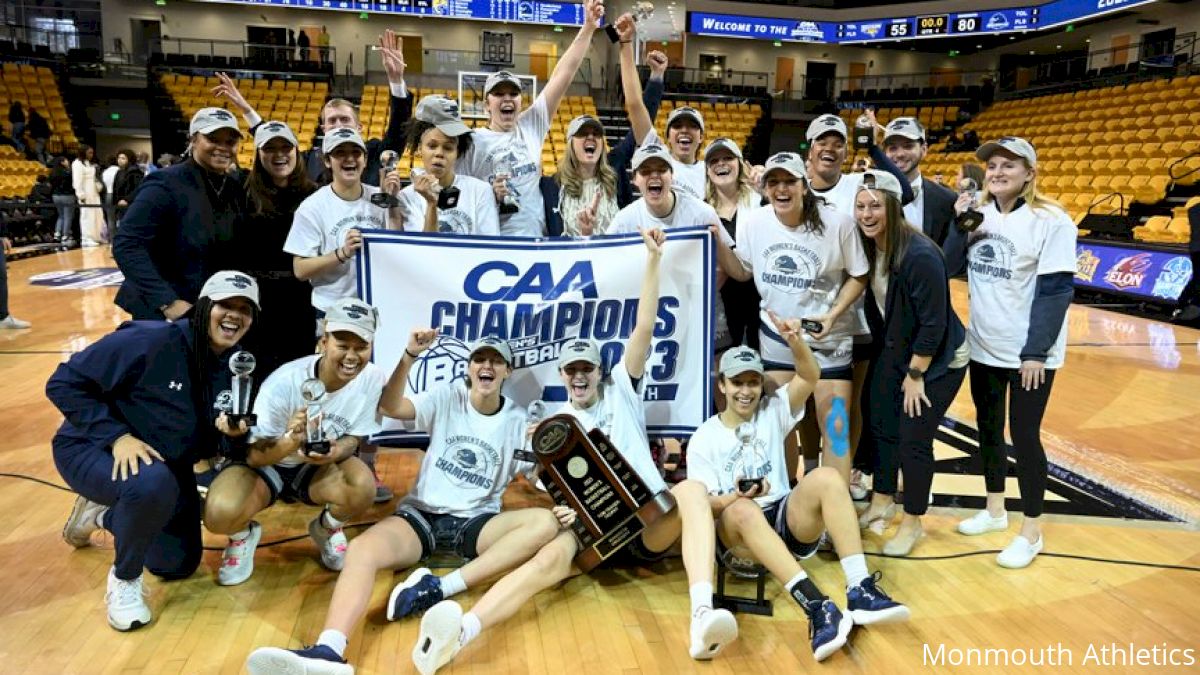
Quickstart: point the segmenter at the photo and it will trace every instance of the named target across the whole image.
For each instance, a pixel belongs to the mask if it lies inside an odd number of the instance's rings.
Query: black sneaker
[[[444,596],[441,588],[440,579],[427,568],[418,568],[402,583],[394,588],[390,596],[387,608],[386,616],[389,621],[395,621],[427,610],[443,600]]]
[[[249,656],[246,662],[247,671],[253,675],[276,675],[282,673],[304,673],[308,675],[353,675],[354,669],[332,649],[323,645],[315,645],[296,650],[289,650],[271,647],[257,649]]]
[[[853,623],[850,615],[844,615],[832,600],[826,598],[822,600],[812,600],[803,607],[809,619],[809,631],[814,658],[818,661],[823,660],[845,645]]]
[[[847,589],[847,605],[848,611],[856,625],[862,625],[906,621],[910,618],[909,608],[895,601],[876,585],[883,573],[877,571],[858,585]]]

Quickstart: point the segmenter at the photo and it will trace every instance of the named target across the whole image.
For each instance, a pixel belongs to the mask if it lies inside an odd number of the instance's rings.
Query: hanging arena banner
[[[523,407],[534,400],[565,401],[567,396],[556,367],[560,348],[578,336],[598,342],[606,373],[621,357],[634,324],[647,255],[640,235],[615,235],[585,239],[538,239],[364,230],[364,245],[358,257],[359,295],[380,310],[380,328],[376,335],[373,360],[389,374],[400,359],[412,329],[434,327],[441,336],[411,367],[406,394],[421,392],[438,383],[465,378],[469,343],[484,334],[507,340],[514,354],[514,373],[504,386],[504,394]],[[653,436],[687,436],[711,414],[715,251],[706,228],[671,229],[665,244],[660,271],[659,303],[644,387],[648,432]],[[423,445],[428,439],[394,420],[385,420],[385,431],[375,441]]]

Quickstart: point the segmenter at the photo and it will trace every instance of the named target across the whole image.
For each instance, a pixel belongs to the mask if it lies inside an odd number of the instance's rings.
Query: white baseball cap
[[[898,117],[889,122],[885,128],[884,140],[896,136],[898,136],[912,140],[924,142],[926,140],[925,129],[918,119],[911,117]]]
[[[824,114],[813,120],[808,127],[806,133],[806,137],[807,141],[811,142],[830,132],[837,133],[844,139],[848,138],[848,133],[846,124],[839,116],[831,114]]]
[[[688,118],[694,121],[703,133],[705,129],[704,119],[701,113],[697,110],[689,106],[685,106],[673,109],[667,118],[667,128],[670,129],[673,124],[681,118]]]
[[[324,327],[326,333],[345,331],[352,332],[368,342],[372,341],[377,328],[378,320],[378,310],[371,305],[355,297],[347,297],[335,301],[326,312]]]
[[[722,354],[719,365],[720,374],[724,377],[729,378],[745,372],[754,372],[760,374],[764,373],[764,365],[758,352],[747,346],[742,345],[728,349]]]
[[[508,83],[514,85],[519,93],[523,91],[523,86],[519,78],[510,72],[502,70],[489,75],[485,82],[485,95],[490,94],[499,84]]]
[[[322,145],[322,153],[328,155],[339,146],[348,143],[354,144],[366,152],[366,146],[360,134],[354,129],[342,127],[330,131],[325,134]]]
[[[560,351],[558,362],[559,370],[575,362],[583,361],[599,367],[601,363],[601,359],[599,349],[596,343],[587,339],[574,339],[564,344]]]
[[[975,151],[978,159],[985,162],[998,150],[1005,150],[1026,160],[1031,167],[1036,167],[1037,160],[1035,148],[1025,139],[1013,136],[1007,136],[983,144]]]
[[[729,138],[722,137],[714,140],[705,150],[704,155],[705,162],[709,159],[713,153],[719,150],[726,150],[732,153],[738,160],[742,160],[743,156],[741,150],[735,142]]]
[[[566,136],[570,138],[575,136],[586,127],[594,127],[602,136],[604,133],[604,126],[597,118],[590,115],[580,115],[571,120],[567,128]]]
[[[414,116],[417,120],[431,124],[448,136],[456,137],[471,133],[471,129],[464,124],[462,120],[458,102],[454,100],[441,95],[429,95],[422,98],[417,105]]]
[[[198,132],[207,135],[222,129],[231,129],[241,137],[241,133],[236,117],[224,108],[208,107],[197,111],[191,119],[188,135],[191,137]]]
[[[260,308],[258,284],[254,278],[242,272],[229,270],[218,272],[210,277],[203,285],[199,297],[206,297],[215,302],[235,297],[241,297],[250,300],[256,308]]]
[[[254,138],[255,148],[263,148],[270,140],[277,138],[282,138],[286,140],[294,146],[298,146],[299,144],[295,135],[288,125],[281,121],[274,120],[261,123],[255,133]]]
[[[902,188],[897,178],[890,173],[882,170],[870,169],[862,173],[862,182],[856,191],[867,190],[872,190],[887,193],[893,197],[898,201],[902,199]]]
[[[761,181],[765,185],[766,178],[773,170],[782,170],[799,179],[807,181],[807,175],[806,166],[802,157],[798,153],[782,152],[771,156],[765,163]]]
[[[635,171],[645,162],[652,159],[660,159],[666,163],[669,169],[673,170],[673,166],[671,163],[671,155],[664,146],[657,144],[649,144],[641,147],[635,152],[631,164],[631,169]]]
[[[494,336],[483,336],[470,344],[470,350],[468,358],[472,358],[477,352],[489,349],[497,352],[511,368],[514,361],[513,353],[507,341]]]

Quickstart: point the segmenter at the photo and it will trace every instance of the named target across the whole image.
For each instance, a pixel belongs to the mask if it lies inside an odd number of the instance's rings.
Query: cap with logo
[[[494,336],[484,336],[469,344],[470,353],[468,358],[472,358],[477,352],[490,349],[497,352],[504,360],[508,365],[512,366],[514,358],[513,353],[507,341]]]
[[[567,342],[561,349],[558,362],[560,370],[573,363],[583,361],[596,366],[601,366],[601,359],[599,349],[595,342],[585,339],[577,339]]]
[[[673,169],[671,162],[671,155],[664,146],[655,143],[641,146],[634,154],[631,164],[631,169],[635,171],[644,163],[652,159],[659,159],[666,163],[669,169]]]
[[[764,170],[762,176],[762,182],[765,186],[766,177],[773,171],[778,170],[784,171],[796,178],[803,180],[807,180],[807,176],[806,167],[803,159],[798,153],[782,152],[771,156],[764,165]]]
[[[978,159],[985,162],[998,150],[1005,150],[1026,160],[1031,167],[1036,167],[1037,160],[1035,148],[1025,139],[1013,136],[1007,136],[984,144],[979,147],[976,153]]]
[[[723,137],[715,140],[705,149],[704,157],[706,161],[711,158],[712,154],[720,150],[726,150],[733,154],[738,160],[742,160],[743,156],[741,151],[737,144],[732,139]]]
[[[192,116],[188,131],[189,138],[198,132],[206,135],[211,134],[221,129],[230,129],[241,136],[241,132],[236,118],[233,114],[223,108],[207,107],[199,110]]]
[[[724,352],[719,363],[719,371],[723,377],[730,378],[745,372],[754,372],[760,374],[764,373],[764,365],[758,352],[749,347],[743,345],[730,348]]]
[[[910,117],[898,117],[889,122],[886,126],[884,135],[885,141],[889,138],[898,136],[912,140],[924,142],[926,139],[924,127],[916,118]]]
[[[898,200],[902,200],[902,188],[898,179],[890,173],[885,171],[871,169],[863,172],[862,183],[859,185],[858,190],[873,190],[886,193]]]
[[[498,86],[505,83],[511,84],[516,87],[518,94],[523,90],[523,86],[519,78],[515,75],[508,71],[500,71],[490,74],[485,82],[485,95],[490,94]]]
[[[580,115],[571,120],[567,128],[566,137],[571,138],[579,134],[585,128],[590,127],[595,128],[600,135],[604,135],[604,128],[602,123],[596,118],[590,115]]]
[[[356,130],[344,127],[331,130],[325,134],[322,145],[322,153],[326,155],[330,154],[339,146],[347,143],[354,144],[366,152],[366,146],[361,136]]]
[[[366,302],[354,297],[348,297],[337,300],[327,309],[325,318],[324,329],[326,333],[349,331],[367,341],[372,341],[378,325],[378,310]]]
[[[811,142],[830,132],[836,133],[844,139],[848,138],[848,132],[846,124],[839,116],[831,114],[824,114],[813,120],[808,127],[806,133],[806,140]]]
[[[282,138],[289,142],[292,146],[298,146],[299,144],[296,137],[288,125],[282,121],[273,120],[260,124],[254,135],[255,148],[263,148],[268,142],[276,138]]]
[[[458,102],[454,100],[441,95],[430,95],[423,97],[418,103],[414,115],[417,120],[431,124],[448,136],[455,137],[471,133],[471,129],[464,124],[462,120]]]
[[[206,297],[215,302],[235,297],[242,297],[251,301],[256,307],[260,307],[259,302],[259,290],[258,285],[254,278],[242,272],[229,270],[218,272],[207,279],[200,292],[200,297]]]
[[[678,121],[682,118],[692,120],[700,129],[703,134],[705,126],[702,114],[697,110],[689,106],[684,106],[673,109],[667,118],[667,129],[669,129]]]

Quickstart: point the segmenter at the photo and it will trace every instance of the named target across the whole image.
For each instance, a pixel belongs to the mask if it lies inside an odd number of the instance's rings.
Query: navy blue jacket
[[[193,161],[187,161],[147,175],[136,191],[114,239],[112,253],[125,278],[114,301],[136,319],[164,319],[158,308],[180,299],[194,304],[207,277],[221,270],[229,254],[225,249],[244,209],[245,195],[241,178],[228,175],[221,190],[220,205],[214,205],[202,171]]]
[[[608,154],[608,162],[615,172],[617,177],[616,191],[618,207],[623,208],[634,200],[634,193],[629,172],[632,157],[638,146],[632,128],[617,146],[611,148]],[[559,208],[561,196],[560,185],[554,176],[543,176],[540,185],[542,192],[548,236],[561,236],[564,230]],[[655,117],[664,95],[664,81],[657,79],[649,79],[643,91],[643,100],[652,121]]]
[[[222,435],[214,428],[216,393],[228,389],[231,377],[227,366],[228,352],[225,357],[212,356],[212,383],[194,383],[192,364],[194,349],[190,319],[175,322],[153,321],[129,321],[59,366],[46,384],[46,395],[66,418],[53,439],[54,446],[75,444],[110,448],[117,439],[128,433],[154,448],[170,463],[189,463],[217,453]]]
[[[922,188],[925,194],[923,205],[923,232],[940,246],[945,242],[949,230],[953,227],[956,214],[954,205],[957,200],[957,194],[927,177],[922,180]]]
[[[890,275],[887,296],[884,303],[884,316],[880,316],[872,286],[868,284],[865,306],[874,344],[879,348],[874,366],[881,376],[902,378],[906,374],[913,354],[934,357],[924,377],[929,381],[946,373],[956,351],[965,340],[965,329],[951,306],[949,286],[944,261],[940,250],[932,240],[914,235],[898,269]]]

